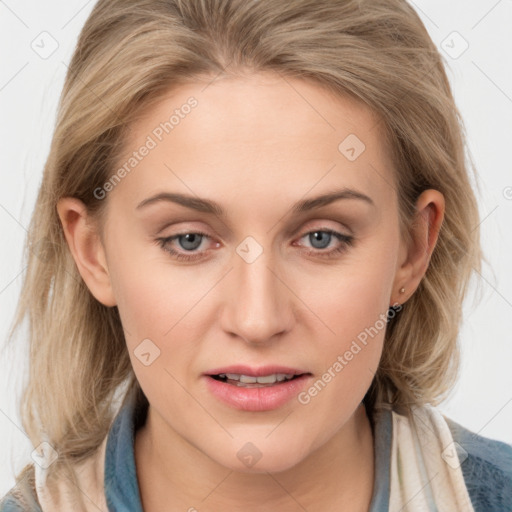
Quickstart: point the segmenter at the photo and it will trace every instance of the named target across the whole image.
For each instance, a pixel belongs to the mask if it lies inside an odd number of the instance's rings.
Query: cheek
[[[109,232],[109,273],[120,316],[128,338],[132,344],[142,339],[153,337],[157,340],[162,340],[165,335],[185,312],[186,308],[190,309],[200,290],[190,282],[190,274],[178,268],[173,268],[164,251],[141,233],[127,225],[117,222],[116,229]]]
[[[152,399],[158,397],[171,407],[179,407],[184,398],[182,387],[178,384],[186,382],[185,370],[194,366],[194,356],[197,348],[193,341],[199,338],[199,327],[197,313],[202,308],[195,306],[204,290],[203,286],[195,286],[179,271],[171,272],[167,267],[167,272],[163,273],[166,268],[162,261],[150,263],[134,259],[119,266],[116,275],[119,312],[134,373],[145,394]]]
[[[361,251],[356,258],[349,260],[335,272],[329,273],[329,285],[324,285],[321,279],[317,281],[317,286],[305,288],[304,302],[310,305],[323,324],[318,328],[325,334],[317,341],[320,351],[322,366],[320,378],[330,390],[326,393],[322,392],[326,401],[334,404],[339,401],[344,403],[360,401],[367,390],[379,365],[387,323],[387,315],[394,277],[395,256],[396,248],[392,245],[385,246],[385,242],[376,240],[366,251]],[[315,387],[323,390],[322,383]]]
[[[196,363],[200,340],[204,338],[204,333],[215,321],[211,306],[205,294],[214,287],[216,275],[201,275],[192,266],[179,268],[166,261],[166,254],[148,245],[145,249],[131,251],[130,257],[117,260],[112,276],[112,280],[129,353],[134,371],[139,382],[148,396],[167,396],[168,403],[175,403],[177,397],[183,396],[178,382],[185,383],[189,377],[188,372],[192,375],[196,375]]]
[[[390,247],[388,251],[379,252],[369,249],[366,254],[362,252],[352,258],[352,256],[336,269],[329,269],[322,273],[307,278],[310,282],[301,284],[302,292],[301,296],[324,324],[323,329],[327,335],[330,330],[332,339],[342,339],[346,341],[358,335],[361,331],[374,325],[387,312],[394,279],[394,261],[393,251]]]
[[[117,289],[120,291],[118,306],[122,322],[127,332],[127,339],[130,345],[137,344],[142,338],[150,338],[162,348],[172,340],[174,347],[179,338],[177,334],[192,328],[192,324],[198,326],[198,320],[194,310],[204,291],[204,286],[196,286],[180,272],[168,272],[163,274],[155,271],[148,270],[137,275],[131,271]]]
[[[304,406],[303,413],[306,419],[314,425],[319,423],[325,425],[321,440],[325,440],[346,423],[363,399],[371,384],[378,367],[382,352],[387,323],[387,307],[382,307],[382,301],[377,299],[371,280],[365,281],[358,280],[349,287],[350,293],[346,293],[347,288],[338,288],[337,301],[326,301],[324,313],[325,322],[334,333],[327,331],[326,335],[317,339],[317,353],[319,357],[315,381],[297,396],[298,402]]]

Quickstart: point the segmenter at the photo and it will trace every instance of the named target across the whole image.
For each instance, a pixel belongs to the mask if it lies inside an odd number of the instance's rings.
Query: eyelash
[[[320,249],[314,250],[306,250],[307,253],[324,258],[332,258],[343,252],[349,247],[353,245],[354,237],[349,235],[345,235],[334,230],[325,228],[326,229],[316,229],[305,233],[298,238],[301,239],[310,234],[319,232],[332,235],[341,242],[341,246],[329,251],[325,251]],[[188,255],[166,247],[168,243],[182,236],[189,234],[199,235],[205,237],[210,238],[209,234],[199,231],[188,231],[168,237],[162,237],[155,240],[162,249],[170,254],[178,260],[183,261],[194,261],[202,257],[200,254]]]

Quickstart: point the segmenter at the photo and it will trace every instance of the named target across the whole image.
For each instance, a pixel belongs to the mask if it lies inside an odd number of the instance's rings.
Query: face
[[[107,206],[103,240],[110,281],[124,328],[132,365],[157,423],[223,466],[246,471],[278,471],[294,466],[348,425],[371,383],[382,352],[386,316],[393,293],[400,243],[397,205],[391,161],[372,112],[354,100],[330,94],[316,84],[270,74],[259,74],[248,77],[179,86],[135,123],[127,141],[126,157],[118,166],[120,179],[105,186]],[[251,385],[255,375],[297,374],[291,381]],[[246,383],[209,376],[229,373],[247,375]],[[253,469],[246,461],[251,454],[262,457]],[[341,194],[333,201],[311,199],[332,194]]]

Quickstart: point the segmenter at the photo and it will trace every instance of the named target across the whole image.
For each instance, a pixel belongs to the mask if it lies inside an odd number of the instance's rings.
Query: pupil
[[[191,233],[183,235],[182,234],[179,238],[181,244],[184,249],[193,250],[197,248],[200,244],[202,235]],[[198,241],[194,242],[194,238],[196,238],[197,236],[197,240]],[[191,237],[192,241],[190,239]],[[181,243],[183,241],[185,242]]]
[[[326,232],[321,231],[317,231],[310,234],[310,238],[312,235],[314,241],[320,240],[325,237],[325,240],[323,244],[321,242],[320,247],[319,247],[315,245],[312,241],[312,245],[316,248],[324,248],[328,246],[329,244],[331,234]]]

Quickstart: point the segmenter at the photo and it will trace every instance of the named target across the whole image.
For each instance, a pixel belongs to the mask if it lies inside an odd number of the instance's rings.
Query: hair
[[[480,271],[481,259],[478,205],[470,181],[473,165],[465,150],[465,132],[440,55],[418,15],[405,0],[257,0],[100,0],[94,7],[81,32],[68,70],[58,108],[55,129],[24,248],[27,268],[11,334],[29,317],[29,375],[20,406],[22,423],[34,446],[46,439],[58,452],[59,458],[50,468],[52,477],[93,454],[107,434],[116,413],[116,397],[127,397],[131,390],[143,395],[133,372],[117,307],[106,307],[95,299],[83,281],[68,248],[56,207],[58,199],[69,196],[81,199],[94,219],[103,220],[108,199],[98,199],[93,191],[109,179],[118,163],[131,125],[176,85],[266,71],[313,82],[338,95],[349,96],[367,105],[380,119],[378,127],[388,144],[393,161],[401,231],[408,238],[418,195],[429,187],[444,194],[446,210],[438,241],[421,284],[386,329],[382,359],[366,398],[374,404],[389,403],[398,407],[440,402],[455,382],[459,360],[458,336],[464,299],[473,269]]]

